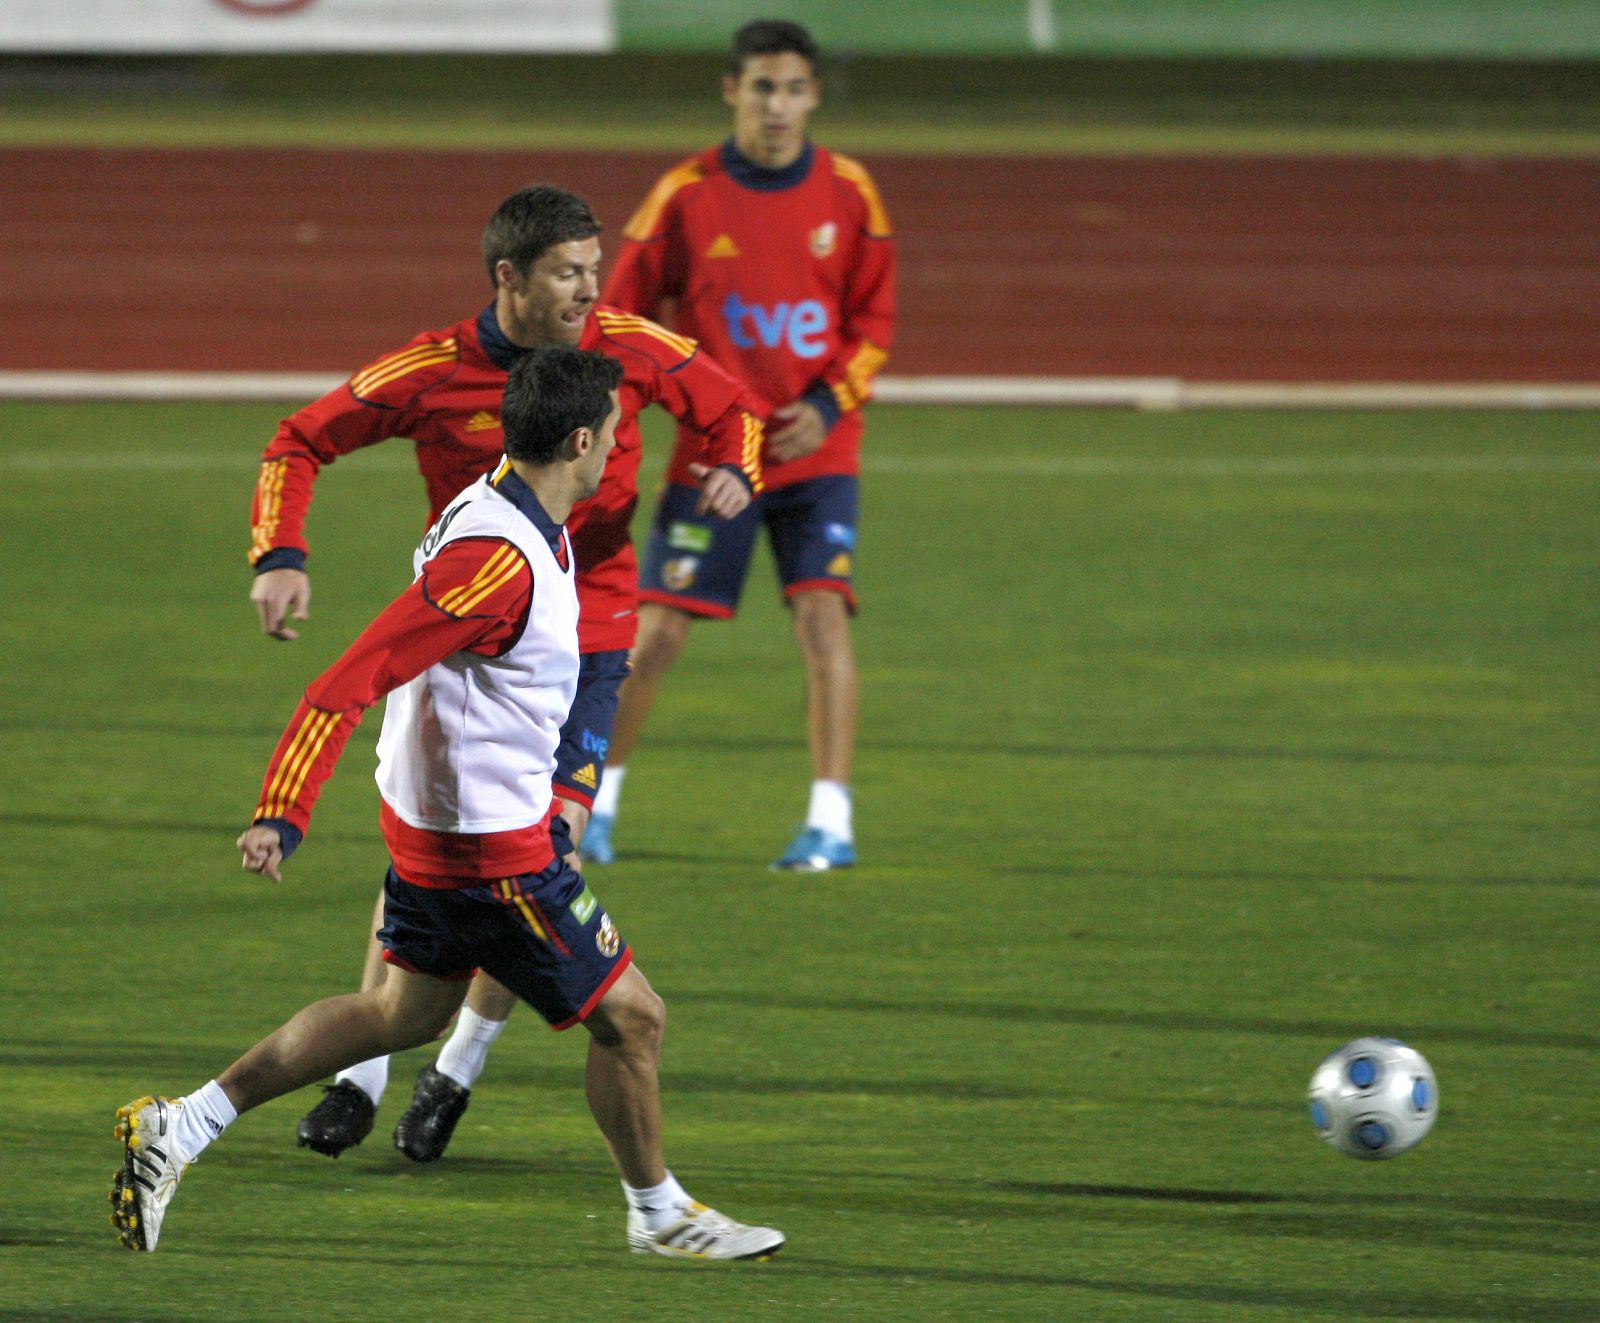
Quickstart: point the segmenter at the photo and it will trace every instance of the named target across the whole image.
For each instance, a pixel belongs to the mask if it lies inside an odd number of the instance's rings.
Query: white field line
[[[876,382],[876,399],[884,404],[1083,406],[1128,407],[1147,409],[1600,409],[1600,383],[1409,383],[1193,382],[1171,377],[887,377]],[[0,400],[308,401],[336,388],[345,377],[318,373],[84,372],[0,371]]]
[[[1148,457],[1105,455],[1049,456],[896,456],[864,454],[863,471],[870,475],[929,477],[1210,479],[1349,478],[1420,476],[1550,474],[1600,475],[1600,454],[1471,454],[1397,455],[1393,454],[1223,455],[1200,457]],[[0,471],[73,477],[115,465],[119,480],[179,472],[250,472],[260,464],[258,453],[225,454],[172,451],[58,452],[0,452]],[[415,460],[410,447],[402,442],[382,450],[359,452],[343,461],[370,471],[415,473]]]

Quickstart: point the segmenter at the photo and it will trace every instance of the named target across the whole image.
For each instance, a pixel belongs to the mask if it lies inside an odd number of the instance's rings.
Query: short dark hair
[[[815,74],[819,55],[817,44],[805,27],[792,21],[776,19],[757,19],[746,23],[735,33],[731,47],[730,70],[734,77],[741,77],[746,62],[754,56],[794,53],[807,60]]]
[[[566,437],[579,428],[601,429],[612,407],[611,394],[621,383],[624,368],[618,359],[566,346],[549,346],[532,350],[516,361],[510,369],[502,401],[502,422],[507,456],[540,466],[554,462]]]
[[[558,244],[590,238],[600,233],[603,227],[587,202],[579,195],[549,184],[539,184],[519,190],[502,202],[487,225],[482,238],[482,252],[492,284],[496,281],[495,268],[499,260],[509,260],[522,273],[548,249]]]

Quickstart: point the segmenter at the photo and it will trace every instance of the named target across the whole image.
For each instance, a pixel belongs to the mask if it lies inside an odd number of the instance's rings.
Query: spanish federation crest
[[[685,555],[668,560],[662,568],[662,580],[667,590],[675,592],[682,592],[694,585],[701,557],[690,555]]]
[[[809,247],[813,256],[820,259],[828,257],[835,251],[837,239],[837,225],[833,222],[828,222],[811,231],[809,238]]]

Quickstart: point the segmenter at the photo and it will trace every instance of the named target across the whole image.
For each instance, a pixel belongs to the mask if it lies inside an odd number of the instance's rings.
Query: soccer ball
[[[1314,1072],[1308,1089],[1311,1121],[1323,1139],[1346,1155],[1369,1160],[1388,1159],[1412,1149],[1429,1133],[1438,1112],[1438,1093],[1432,1069],[1420,1053],[1394,1038],[1366,1037],[1351,1041],[1327,1057]]]

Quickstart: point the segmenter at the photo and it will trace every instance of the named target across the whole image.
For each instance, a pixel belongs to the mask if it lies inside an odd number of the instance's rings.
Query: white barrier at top
[[[615,0],[0,0],[0,51],[91,54],[457,51],[461,52],[604,52],[617,47]]]

